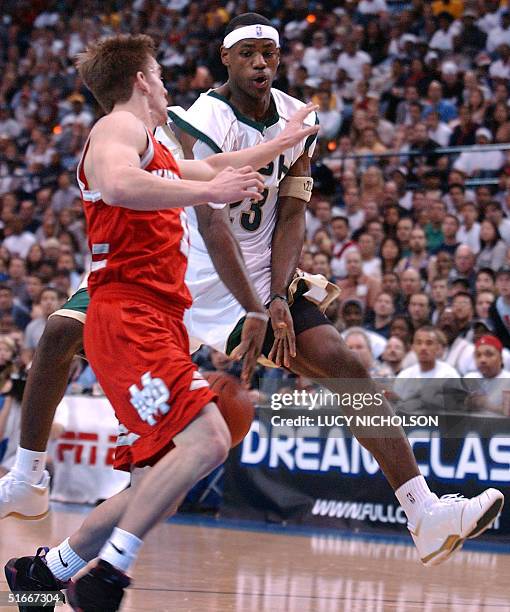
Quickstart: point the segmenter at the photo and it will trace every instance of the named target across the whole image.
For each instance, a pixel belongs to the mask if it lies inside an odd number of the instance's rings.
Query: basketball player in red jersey
[[[84,335],[85,348],[91,365],[114,408],[122,429],[119,444],[127,447],[114,467],[133,470],[132,487],[98,506],[76,534],[46,554],[10,560],[5,569],[11,590],[57,590],[89,560],[99,556],[99,561],[90,572],[69,587],[69,599],[74,610],[117,610],[129,580],[126,574],[135,559],[145,534],[158,522],[169,515],[192,486],[225,460],[230,447],[230,433],[214,401],[216,397],[190,360],[188,336],[183,323],[184,310],[192,304],[184,279],[189,246],[184,205],[231,202],[250,197],[261,200],[262,177],[248,166],[234,170],[227,165],[241,166],[249,159],[259,168],[275,156],[274,146],[240,153],[216,155],[209,160],[176,162],[168,149],[155,140],[151,132],[166,121],[167,96],[149,36],[116,36],[91,45],[79,58],[78,69],[84,81],[108,114],[94,125],[80,161],[78,175],[88,226],[89,244],[93,259],[89,281],[91,299]],[[254,362],[259,354],[268,316],[246,277],[237,283],[238,294],[249,307],[244,351],[249,349]],[[285,138],[298,141],[317,130],[301,126]],[[300,125],[311,108],[296,117]],[[284,138],[276,149],[289,146]]]

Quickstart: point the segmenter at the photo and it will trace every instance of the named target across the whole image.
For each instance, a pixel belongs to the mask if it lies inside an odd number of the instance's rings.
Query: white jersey
[[[193,149],[194,159],[202,159],[214,153],[238,151],[271,140],[281,133],[291,115],[304,104],[298,100],[276,89],[271,90],[275,113],[264,123],[257,122],[240,114],[227,99],[213,91],[201,95],[188,111],[175,108],[170,109],[169,115],[178,127],[197,139]],[[241,247],[248,271],[261,300],[265,302],[269,299],[270,283],[271,243],[276,221],[279,185],[291,167],[305,151],[312,156],[316,140],[314,135],[285,152],[260,171],[264,177],[266,189],[263,201],[253,202],[248,199],[230,206],[230,215],[233,231]],[[188,212],[191,245],[188,270],[192,271],[196,263],[200,263],[200,278],[204,277],[204,254],[208,253],[198,231],[196,213],[191,208]],[[211,275],[218,277],[211,262],[208,267]],[[313,124],[315,117],[311,115],[306,123]],[[187,284],[194,282],[190,274]]]
[[[240,114],[227,99],[213,91],[201,95],[187,112],[177,106],[169,109],[170,120],[179,128],[197,139],[193,149],[195,159],[203,159],[215,153],[236,151],[256,145],[274,138],[284,129],[289,118],[303,103],[276,89],[271,89],[274,113],[264,124],[256,122]],[[271,272],[271,246],[277,215],[279,185],[294,163],[305,153],[312,157],[317,137],[313,135],[285,152],[260,171],[265,179],[266,190],[262,201],[254,203],[248,199],[230,206],[230,216],[233,231],[240,245],[251,280],[262,302],[267,302],[270,294]],[[238,302],[219,278],[199,232],[195,211],[189,207],[187,211],[190,234],[190,245],[186,283],[193,298],[193,306],[185,313],[185,322],[190,338],[190,346],[192,352],[204,343],[225,353],[228,338],[239,320],[244,316],[245,312]],[[156,133],[156,138],[171,148],[173,155],[179,156],[172,133],[160,127]],[[312,113],[305,123],[312,124],[317,119]]]

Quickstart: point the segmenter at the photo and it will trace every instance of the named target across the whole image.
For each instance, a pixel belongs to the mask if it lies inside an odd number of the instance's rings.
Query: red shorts
[[[152,465],[173,446],[173,438],[193,420],[206,404],[216,399],[207,382],[198,372],[190,357],[188,335],[183,323],[183,308],[168,305],[148,292],[112,291],[101,288],[96,291],[88,309],[84,333],[84,344],[87,358],[115,412],[120,424],[120,432],[114,463],[116,469],[128,470],[133,466]]]

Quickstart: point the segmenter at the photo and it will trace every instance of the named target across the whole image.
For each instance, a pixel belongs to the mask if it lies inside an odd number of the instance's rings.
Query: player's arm
[[[271,267],[271,301],[269,307],[269,312],[274,333],[275,339],[269,358],[278,365],[290,366],[290,358],[296,356],[294,328],[291,315],[287,301],[287,288],[293,278],[304,242],[305,236],[305,214],[307,202],[303,199],[289,195],[280,195],[278,205],[278,216],[272,240]],[[294,164],[280,185],[280,194],[294,193],[289,187],[296,184],[296,177],[311,177],[311,170],[310,159],[306,150]]]
[[[129,112],[116,112],[105,117],[96,125],[91,134],[90,145],[85,162],[85,172],[92,190],[100,190],[104,203],[139,210],[158,210],[185,206],[194,206],[210,202],[235,202],[248,197],[259,201],[264,187],[260,175],[248,167],[237,170],[227,168],[211,180],[170,180],[148,173],[140,167],[140,158],[147,146],[148,138],[144,125]]]
[[[228,207],[214,209],[209,206],[196,207],[198,227],[218,275],[222,281],[248,314],[243,327],[240,345],[233,351],[233,356],[239,358],[244,357],[242,379],[247,385],[251,379],[259,356],[261,352],[268,320],[266,312],[250,280],[239,245],[232,231],[228,214]]]
[[[214,154],[200,161],[196,160],[178,160],[179,167],[184,178],[198,180],[210,180],[227,167],[240,168],[247,166],[255,168],[263,168],[285,151],[312,135],[318,133],[319,125],[308,126],[303,124],[307,116],[318,108],[316,105],[309,103],[292,115],[285,128],[276,138],[253,147],[247,148],[239,151]]]

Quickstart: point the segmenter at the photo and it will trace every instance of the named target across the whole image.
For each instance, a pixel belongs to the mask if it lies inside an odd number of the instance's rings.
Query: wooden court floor
[[[369,612],[423,610],[430,612],[510,612],[510,555],[473,551],[461,551],[457,556],[438,568],[423,568],[418,562],[414,548],[406,545],[320,535],[313,536],[285,535],[265,531],[259,532],[168,523],[158,527],[149,536],[134,571],[134,583],[124,600],[123,611],[164,612]],[[39,544],[53,545],[71,533],[82,522],[83,514],[66,510],[55,510],[43,521],[31,522],[8,519],[0,521],[0,558],[2,565],[9,557],[32,553]],[[2,571],[0,591],[7,590]],[[1,611],[9,612],[16,608],[0,606]],[[65,612],[70,608],[63,606],[55,609]]]

